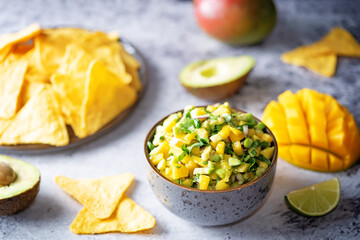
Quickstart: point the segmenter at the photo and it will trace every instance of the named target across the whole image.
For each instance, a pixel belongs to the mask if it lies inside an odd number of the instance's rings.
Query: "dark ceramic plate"
[[[138,94],[138,98],[136,103],[121,113],[115,118],[94,134],[84,138],[80,138],[76,137],[74,133],[69,126],[68,129],[70,141],[68,145],[58,147],[50,145],[40,144],[25,144],[4,146],[0,146],[0,153],[45,153],[59,151],[75,147],[88,142],[108,132],[120,124],[132,111],[136,106],[139,101],[142,97],[144,90],[146,86],[146,69],[145,62],[143,58],[137,49],[128,41],[124,39],[120,39],[120,41],[126,51],[134,57],[140,64],[139,74],[140,80],[143,86],[141,91]]]

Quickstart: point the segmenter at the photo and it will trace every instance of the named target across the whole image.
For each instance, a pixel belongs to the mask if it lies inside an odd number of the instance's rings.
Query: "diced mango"
[[[270,143],[274,140],[273,139],[269,134],[266,133],[262,135],[261,140],[261,141],[265,141],[269,143]]]
[[[157,165],[160,161],[164,159],[164,154],[162,153],[158,153],[160,154],[157,154],[151,157],[151,161],[153,165]]]
[[[224,141],[220,141],[220,143],[219,141],[216,147],[216,152],[219,154],[224,154],[225,148],[226,145]]]
[[[248,131],[248,135],[246,136],[250,137],[254,135],[255,135],[255,129],[249,129]]]
[[[173,130],[172,128],[175,126],[178,118],[178,115],[176,114],[172,114],[165,120],[164,121],[163,126],[165,131],[168,132],[172,132]]]
[[[191,159],[192,160],[190,160],[186,163],[185,164],[186,167],[189,171],[190,172],[192,173],[194,170],[194,169],[199,167],[199,166],[195,161]]]
[[[186,134],[184,138],[186,144],[190,144],[192,140],[196,138],[196,132],[192,132],[194,133]]]
[[[264,156],[267,160],[271,160],[272,157],[275,149],[274,147],[271,147],[267,148],[261,151],[260,154]]]
[[[223,126],[222,128],[218,133],[219,136],[223,139],[225,139],[229,137],[230,133],[230,127],[227,125]]]
[[[239,156],[241,156],[243,153],[243,151],[240,141],[235,141],[237,142],[233,142],[233,144],[232,144],[234,152]]]
[[[208,132],[205,128],[201,128],[197,130],[197,133],[200,138],[208,138]]]
[[[230,109],[223,104],[222,105],[221,104],[218,108],[211,113],[214,115],[218,115],[231,114],[231,113]]]
[[[199,180],[199,189],[203,190],[207,190],[209,185],[210,179],[210,177],[206,175],[200,175]]]
[[[169,149],[170,151],[169,143],[167,142],[161,142],[159,146],[155,147],[149,154],[151,156],[156,155],[161,153],[165,155],[164,156],[166,159],[169,155]]]
[[[216,187],[215,185],[216,190],[224,190],[228,188],[229,188],[229,186],[225,180],[221,180],[217,182]]]
[[[180,164],[173,164],[172,167],[172,177],[173,179],[177,179],[181,178],[186,177],[189,175],[189,171],[184,165]]]

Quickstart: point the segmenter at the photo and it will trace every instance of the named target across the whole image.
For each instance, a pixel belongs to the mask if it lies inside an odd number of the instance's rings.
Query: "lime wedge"
[[[305,188],[293,191],[286,195],[285,198],[286,201],[292,210],[303,215],[312,217],[315,216],[321,216],[326,214],[332,211],[339,203],[341,187],[338,178],[334,178],[327,181],[322,182]]]

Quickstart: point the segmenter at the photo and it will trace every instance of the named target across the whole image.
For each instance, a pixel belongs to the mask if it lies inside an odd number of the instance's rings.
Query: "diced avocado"
[[[215,172],[219,177],[223,179],[224,177],[225,179],[226,171],[222,168],[220,168],[215,171]]]
[[[199,174],[207,174],[205,175],[211,174],[211,169],[207,167],[203,167],[205,168],[195,168],[193,172],[194,175]]]
[[[234,167],[235,166],[239,166],[241,163],[242,162],[238,159],[231,157],[230,157],[228,161],[229,161],[229,165]]]

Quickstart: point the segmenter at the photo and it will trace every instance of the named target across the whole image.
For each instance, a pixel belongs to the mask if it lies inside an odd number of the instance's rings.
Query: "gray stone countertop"
[[[60,0],[55,1],[29,0],[2,1],[0,3],[0,33],[16,31],[34,22],[50,27],[63,26],[75,26],[106,31],[115,30],[136,45],[146,59],[149,76],[147,88],[144,97],[130,116],[112,132],[87,144],[66,151],[49,154],[11,154],[11,156],[30,162],[40,169],[42,178],[41,189],[37,198],[30,208],[14,216],[0,217],[0,239],[161,239],[360,239],[360,163],[347,171],[336,173],[320,173],[297,168],[280,159],[272,189],[263,207],[248,219],[232,225],[216,227],[201,227],[182,220],[168,212],[158,201],[150,188],[145,175],[145,161],[143,153],[143,141],[148,130],[160,118],[187,105],[201,105],[210,103],[192,96],[183,89],[178,80],[179,71],[191,61],[214,57],[246,54],[254,56],[257,62],[256,66],[242,90],[228,100],[232,106],[249,111],[260,117],[267,103],[286,89],[297,90],[306,87],[330,94],[335,97],[354,114],[358,124],[360,123],[360,59],[340,57],[338,63],[336,76],[329,78],[320,77],[304,69],[284,64],[280,60],[281,53],[302,44],[308,44],[321,38],[331,27],[339,25],[349,30],[360,40],[360,1],[319,0],[315,1],[276,1],[278,12],[278,24],[266,41],[258,45],[238,48],[229,47],[206,36],[198,27],[194,18],[191,1],[159,0],[88,1]],[[129,192],[130,197],[157,218],[156,227],[150,231],[134,234],[75,235],[69,230],[69,226],[82,206],[62,191],[53,181],[54,176],[63,175],[76,178],[99,177],[118,174],[123,172],[133,172],[137,180]],[[341,200],[335,211],[321,218],[307,218],[299,216],[288,209],[284,201],[287,192],[338,176],[342,184]]]

